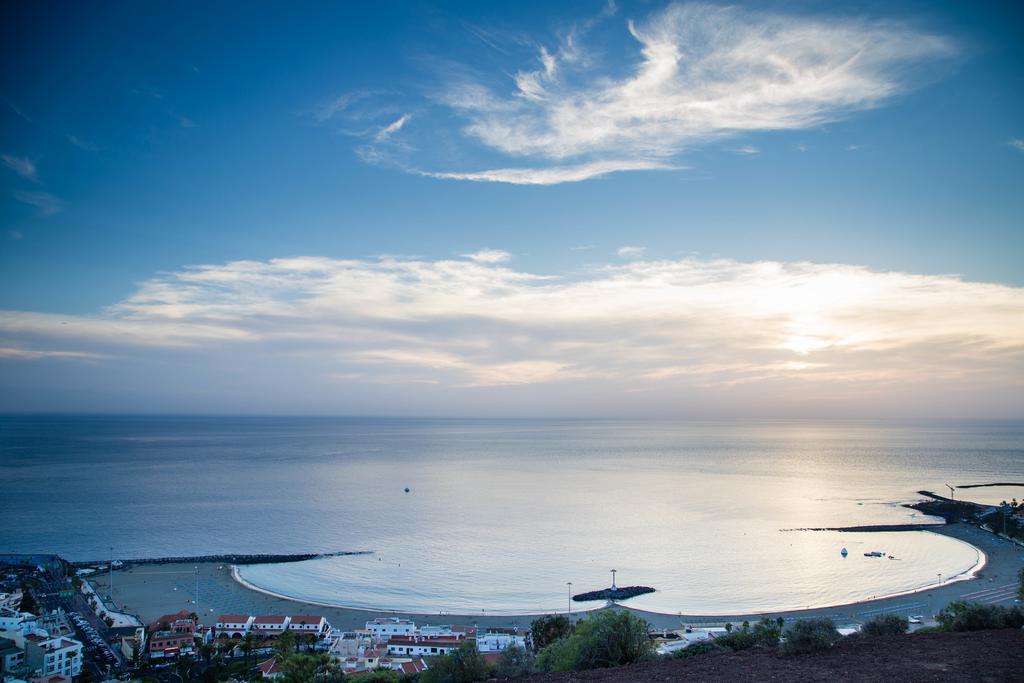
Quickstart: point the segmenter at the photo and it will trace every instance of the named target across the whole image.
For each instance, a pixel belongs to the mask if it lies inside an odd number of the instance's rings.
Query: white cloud
[[[395,133],[399,132],[406,123],[410,120],[411,114],[406,113],[396,120],[380,129],[375,136],[375,141],[379,143],[388,141]]]
[[[7,154],[1,154],[0,158],[5,166],[19,175],[29,180],[38,181],[37,168],[34,162],[30,159],[26,157],[19,157]]]
[[[32,350],[10,347],[0,347],[0,360],[8,359],[23,360],[56,359],[85,360],[101,360],[107,358],[107,356],[100,354],[72,351],[52,351]]]
[[[627,245],[619,248],[616,253],[620,258],[635,259],[642,257],[646,251],[646,247],[633,245]]]
[[[1024,139],[1020,138],[1012,138],[1006,142],[1007,144],[1012,147],[1023,152],[1024,152]]]
[[[511,260],[512,256],[509,252],[503,250],[491,249],[483,249],[476,252],[464,254],[462,255],[478,263],[492,264],[501,263]]]
[[[18,201],[36,207],[42,216],[50,216],[60,212],[64,205],[63,201],[49,193],[38,191],[19,191],[14,191],[13,195]]]
[[[1024,389],[1024,288],[966,281],[958,277],[875,271],[851,265],[714,260],[627,260],[569,277],[543,276],[510,268],[505,253],[485,249],[466,258],[436,261],[391,257],[361,261],[306,257],[197,266],[159,275],[142,283],[135,293],[98,314],[73,316],[17,311],[0,311],[0,333],[7,361],[44,361],[48,358],[111,358],[100,365],[154,359],[149,372],[185,376],[202,366],[204,383],[241,381],[225,367],[242,357],[246,367],[288,368],[278,389],[315,386],[322,376],[381,387],[436,386],[447,391],[534,385],[550,387],[586,382],[588,399],[650,389],[653,397],[725,392],[723,401],[768,401],[762,394],[798,396],[812,406],[823,401],[861,401],[862,410],[883,410],[879,394],[915,391],[921,400],[964,392],[1004,397]],[[458,400],[457,394],[436,394],[429,403],[440,410]],[[962,399],[968,411],[978,396]],[[901,411],[908,397],[889,407]]]
[[[853,112],[879,106],[913,86],[908,67],[954,54],[949,40],[892,22],[765,13],[738,8],[689,3],[677,4],[626,25],[638,55],[605,49],[605,65],[583,58],[582,36],[571,31],[557,48],[540,47],[534,67],[515,71],[510,80],[470,78],[466,69],[453,69],[448,81],[435,95],[435,101],[464,117],[463,136],[494,152],[529,162],[495,169],[413,170],[438,178],[527,184],[549,184],[577,181],[613,172],[677,167],[677,155],[710,141],[760,131],[802,129],[845,118]]]
[[[738,154],[748,156],[757,155],[761,152],[759,149],[751,145],[744,145],[737,147],[733,148],[733,151]]]
[[[82,139],[72,134],[67,134],[67,139],[71,144],[85,151],[99,151],[101,148],[97,145],[87,140]]]
[[[609,160],[569,166],[560,166],[529,168],[505,168],[474,172],[441,172],[415,171],[421,175],[437,178],[475,181],[480,182],[496,182],[521,185],[548,185],[587,180],[616,172],[635,170],[659,170],[678,169],[682,167],[654,161],[636,160],[629,161],[621,160]]]

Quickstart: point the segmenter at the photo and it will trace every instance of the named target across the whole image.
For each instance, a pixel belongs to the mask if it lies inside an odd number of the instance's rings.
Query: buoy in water
[[[410,488],[409,487],[405,487],[404,490],[405,493],[409,493],[410,492]]]
[[[848,551],[846,547],[843,547],[841,551],[841,555],[844,557],[846,557],[848,555]]]

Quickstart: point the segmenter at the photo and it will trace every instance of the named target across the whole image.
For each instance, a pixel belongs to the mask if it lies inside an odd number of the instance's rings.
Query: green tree
[[[39,608],[31,590],[26,586],[23,585],[22,590],[23,590],[23,594],[21,602],[19,606],[19,611],[24,612],[28,612],[33,614],[37,614]]]
[[[648,634],[649,625],[646,621],[625,610],[611,609],[589,616],[577,623],[573,633],[550,644],[538,654],[537,664],[542,670],[553,671],[581,670],[612,667],[644,661],[653,658],[653,646]]]
[[[496,667],[495,675],[499,678],[507,679],[523,677],[532,673],[534,666],[534,657],[527,649],[516,645],[508,646],[503,652]]]
[[[285,683],[330,683],[343,680],[344,676],[339,666],[330,656],[324,653],[314,654],[293,654],[282,663]]]
[[[1010,608],[994,605],[956,601],[946,606],[936,617],[942,629],[948,631],[971,631],[1006,628],[1021,628],[1024,624],[1024,608],[1019,606]]]
[[[784,651],[788,653],[810,653],[830,648],[836,644],[842,637],[836,629],[834,623],[829,619],[825,618],[801,619],[788,628],[785,633],[785,642]]]
[[[436,658],[430,662],[428,670],[423,672],[420,676],[420,683],[470,683],[486,680],[489,675],[487,664],[473,642],[463,642],[448,655]]]
[[[292,654],[296,653],[297,647],[297,638],[295,633],[291,631],[285,631],[278,637],[274,647],[274,651],[282,661]]]
[[[866,636],[875,636],[896,635],[906,633],[909,627],[909,622],[908,618],[894,614],[881,614],[873,617],[863,624],[861,631]]]
[[[528,648],[536,653],[555,641],[568,635],[572,632],[572,623],[565,615],[545,615],[533,621],[527,639]]]
[[[204,643],[199,646],[199,651],[205,662],[208,667],[211,661],[211,658],[214,653],[216,649],[214,645],[210,643]]]
[[[251,654],[255,649],[255,638],[252,633],[247,633],[243,638],[239,646],[245,657],[246,666],[248,667],[249,663],[249,658]]]
[[[400,677],[396,672],[385,669],[378,669],[368,673],[358,675],[359,683],[399,683]]]

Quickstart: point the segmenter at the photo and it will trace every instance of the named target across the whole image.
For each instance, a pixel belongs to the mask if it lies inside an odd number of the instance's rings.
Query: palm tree
[[[246,667],[249,663],[249,656],[255,648],[255,639],[252,633],[247,633],[243,638],[239,646],[245,656]]]

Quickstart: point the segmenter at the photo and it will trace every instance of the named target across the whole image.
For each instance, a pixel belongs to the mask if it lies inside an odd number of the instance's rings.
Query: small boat
[[[848,551],[846,547],[843,547],[841,551],[841,555],[844,557],[846,557],[848,555]]]
[[[883,557],[884,555],[885,554],[879,551],[873,551],[864,553],[865,558],[866,557]]]
[[[404,490],[405,493],[409,493],[410,492],[410,488],[409,487],[405,487]]]

